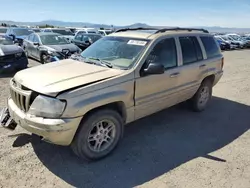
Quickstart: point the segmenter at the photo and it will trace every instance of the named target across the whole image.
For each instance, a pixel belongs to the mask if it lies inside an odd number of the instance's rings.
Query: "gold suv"
[[[219,80],[223,73],[223,63],[224,59],[219,46],[213,36],[203,29],[181,28],[169,28],[165,29],[149,28],[137,28],[133,29],[122,29],[97,41],[79,55],[75,55],[70,59],[55,62],[31,68],[18,72],[10,82],[11,95],[8,101],[8,108],[6,112],[10,118],[6,120],[7,115],[1,118],[2,124],[6,127],[11,126],[14,130],[16,123],[30,132],[40,136],[44,140],[51,143],[65,146],[70,145],[76,155],[88,160],[97,160],[109,154],[117,145],[123,134],[124,125],[184,101],[188,100],[195,111],[202,111],[207,107],[212,95],[212,88]]]

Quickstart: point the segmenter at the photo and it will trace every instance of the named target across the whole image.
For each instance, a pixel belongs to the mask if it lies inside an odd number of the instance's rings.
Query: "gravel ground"
[[[166,187],[170,188],[189,187],[195,188],[208,187],[225,187],[246,188],[250,187],[250,130],[250,121],[249,117],[250,111],[250,61],[250,51],[243,50],[239,51],[224,52],[225,58],[225,74],[219,83],[214,89],[214,96],[208,109],[201,113],[195,113],[188,110],[185,105],[179,105],[131,124],[126,127],[124,139],[112,155],[100,161],[93,163],[87,163],[74,156],[69,148],[51,145],[40,141],[23,130],[19,126],[13,133],[0,127],[0,187],[42,187],[46,188],[53,187],[105,187],[109,188],[114,187],[124,188],[131,187]],[[4,107],[8,91],[8,84],[9,78],[0,78],[0,107]],[[36,61],[30,61],[31,66],[38,65]]]

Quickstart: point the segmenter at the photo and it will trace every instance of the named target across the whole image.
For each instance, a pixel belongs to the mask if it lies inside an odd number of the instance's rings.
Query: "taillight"
[[[221,62],[221,71],[223,69],[224,65],[224,57],[222,57]]]

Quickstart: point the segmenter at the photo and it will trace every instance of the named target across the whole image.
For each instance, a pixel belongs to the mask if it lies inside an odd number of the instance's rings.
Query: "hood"
[[[79,50],[79,48],[75,45],[71,43],[67,44],[59,45],[47,45],[45,46],[53,49],[58,52],[62,52],[63,49],[67,49],[71,51],[69,52],[74,52]]]
[[[22,48],[18,46],[13,44],[14,45],[0,45],[0,56],[10,55],[11,54],[15,54],[21,52],[23,52]]]
[[[76,61],[71,59],[67,59],[58,62],[54,62],[23,70],[18,72],[14,77],[15,80],[26,87],[39,93],[52,96],[56,96],[60,92],[73,88],[80,86],[86,85],[116,76],[124,72],[124,70],[114,69],[104,67],[85,63],[84,62]]]

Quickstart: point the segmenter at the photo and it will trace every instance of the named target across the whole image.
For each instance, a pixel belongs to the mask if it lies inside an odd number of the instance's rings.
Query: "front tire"
[[[107,109],[103,109],[105,110],[100,110],[95,112],[88,116],[86,120],[83,120],[79,126],[78,130],[72,143],[71,147],[74,153],[81,158],[89,161],[96,160],[100,159],[106,156],[112,152],[122,137],[123,131],[123,123],[122,118],[117,112]]]
[[[49,63],[48,62],[47,58],[48,60],[48,58],[46,54],[41,54],[40,56],[40,60],[41,64]]]
[[[212,95],[212,84],[211,80],[207,79],[202,82],[201,85],[196,93],[193,97],[190,102],[191,102],[192,109],[196,112],[200,112],[204,110],[208,105],[211,99]]]

